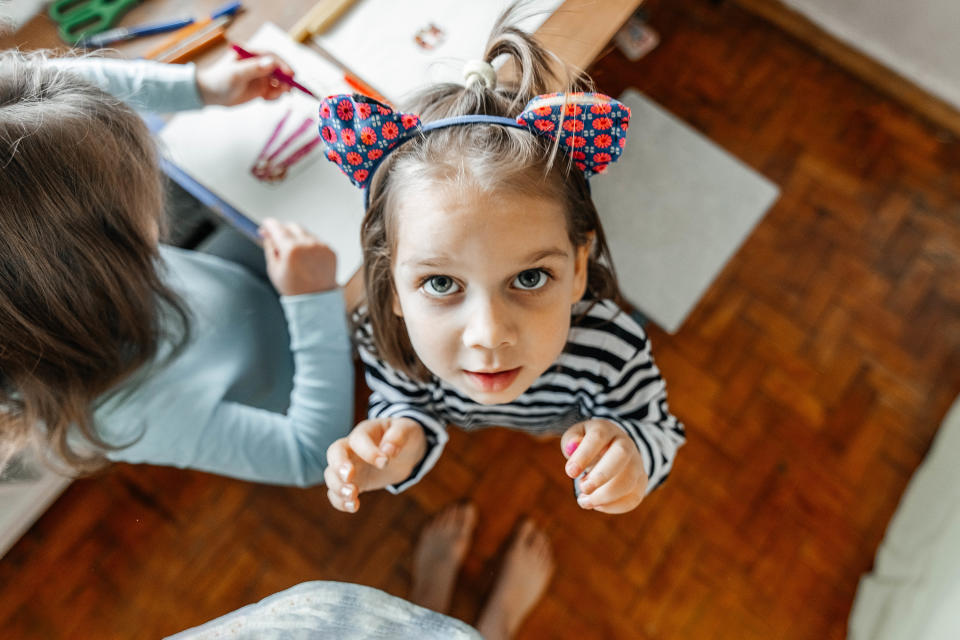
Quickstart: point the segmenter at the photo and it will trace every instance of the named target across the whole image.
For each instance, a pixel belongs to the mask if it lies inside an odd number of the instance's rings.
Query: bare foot
[[[499,578],[479,620],[478,629],[486,640],[508,639],[514,635],[527,615],[542,596],[552,575],[555,565],[549,538],[528,519],[522,525],[506,556]]]
[[[456,577],[469,545],[477,518],[476,507],[471,503],[448,507],[428,523],[421,534],[414,553],[413,585],[410,599],[416,604],[444,614],[449,607]]]

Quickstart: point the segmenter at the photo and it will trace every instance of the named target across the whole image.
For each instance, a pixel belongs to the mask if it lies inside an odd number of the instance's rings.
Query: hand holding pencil
[[[293,72],[289,65],[274,54],[255,55],[245,59],[237,59],[231,52],[209,67],[197,69],[197,84],[200,95],[206,105],[234,106],[258,98],[274,100],[290,90],[292,86],[276,78],[277,72],[293,76]]]

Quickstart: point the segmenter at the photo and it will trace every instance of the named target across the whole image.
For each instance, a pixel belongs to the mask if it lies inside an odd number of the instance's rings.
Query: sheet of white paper
[[[323,158],[323,144],[319,145],[290,169],[285,179],[274,184],[256,179],[249,170],[287,110],[291,112],[283,131],[271,147],[275,149],[282,140],[307,118],[315,122],[278,157],[286,157],[290,152],[319,134],[316,123],[318,102],[295,89],[279,100],[271,102],[258,100],[236,107],[208,107],[198,111],[178,114],[161,130],[159,137],[168,157],[189,175],[246,216],[258,223],[268,217],[300,224],[314,233],[336,251],[338,258],[337,280],[343,284],[359,267],[362,259],[359,238],[363,209],[362,194],[334,165]],[[342,72],[305,46],[292,42],[283,30],[268,22],[245,45],[249,50],[277,52],[294,69],[297,80],[319,96],[351,91],[342,79]]]
[[[316,37],[317,42],[380,93],[396,104],[401,104],[406,95],[430,83],[449,81],[461,82],[464,62],[481,58],[488,38],[496,19],[512,0],[486,0],[463,2],[448,0],[363,0],[355,3],[330,29]],[[531,0],[520,14],[527,17],[517,25],[532,34],[564,0]],[[428,49],[416,43],[418,35],[423,43],[434,46]]]

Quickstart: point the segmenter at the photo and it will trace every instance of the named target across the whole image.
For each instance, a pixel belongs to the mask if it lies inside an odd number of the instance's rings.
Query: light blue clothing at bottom
[[[320,639],[356,640],[483,640],[479,633],[464,622],[419,606],[371,587],[342,582],[314,581],[300,584],[199,626],[171,636],[166,640],[297,640]]]
[[[166,282],[181,298],[190,313],[191,337],[183,349],[167,362],[172,344],[163,344],[156,360],[142,368],[126,384],[99,403],[94,418],[99,434],[111,444],[124,447],[107,454],[111,460],[192,468],[258,482],[304,486],[322,483],[328,445],[350,432],[353,414],[353,367],[342,290],[278,298],[270,286],[239,266],[211,255],[161,246]]]

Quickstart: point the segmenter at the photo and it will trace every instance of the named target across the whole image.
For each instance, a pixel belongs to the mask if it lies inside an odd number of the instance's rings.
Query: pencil
[[[344,80],[352,89],[361,94],[372,98],[385,104],[390,104],[385,98],[371,87],[355,76],[345,71],[344,76]]]
[[[272,77],[299,90],[315,99],[319,99],[314,93],[304,86],[294,80],[292,76],[283,72],[276,68],[271,74]],[[237,54],[240,59],[246,59],[256,57],[256,55],[246,50],[239,45],[235,43],[230,46]]]
[[[208,31],[224,25],[242,8],[240,1],[234,1],[220,8],[208,17],[193,23],[176,31],[156,46],[145,53],[144,58],[164,61],[172,54],[179,51]]]
[[[353,89],[363,95],[370,97],[387,105],[391,105],[391,102],[365,82],[349,71],[347,66],[325,48],[322,41],[316,36],[312,36],[310,40],[311,47],[324,58],[338,68],[343,71],[344,77],[344,81]]]
[[[181,63],[186,61],[225,39],[226,37],[225,25],[229,18],[225,17],[217,20],[224,20],[219,24],[210,26],[174,49],[164,54],[158,61],[168,63]]]

